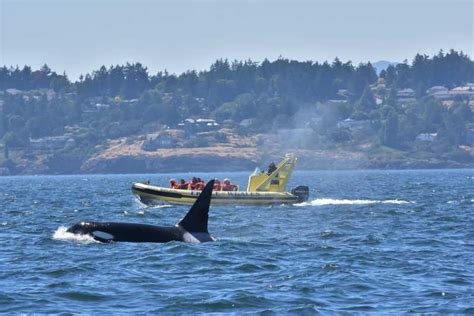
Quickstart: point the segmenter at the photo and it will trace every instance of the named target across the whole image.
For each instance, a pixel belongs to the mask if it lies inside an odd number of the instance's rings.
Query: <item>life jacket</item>
[[[195,190],[202,190],[204,188],[205,184],[204,182],[199,182],[195,184],[197,185],[196,186]]]
[[[223,184],[222,189],[224,191],[237,191],[237,185],[230,183],[228,184]]]
[[[221,191],[222,189],[222,185],[219,183],[215,183],[213,189],[215,191]]]

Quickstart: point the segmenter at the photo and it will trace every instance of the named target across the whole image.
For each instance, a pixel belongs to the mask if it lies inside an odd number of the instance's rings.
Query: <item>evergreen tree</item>
[[[399,123],[398,116],[395,111],[391,111],[388,116],[386,120],[383,124],[381,129],[380,138],[382,144],[389,147],[396,147],[397,145],[398,137],[398,133]]]
[[[356,104],[356,110],[368,113],[376,108],[376,103],[375,98],[369,85],[366,85],[363,92],[361,97]]]

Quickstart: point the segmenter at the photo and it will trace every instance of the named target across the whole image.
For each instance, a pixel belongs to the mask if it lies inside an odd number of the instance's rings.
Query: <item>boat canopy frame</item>
[[[255,173],[249,176],[247,188],[247,192],[285,192],[287,184],[291,176],[292,171],[297,161],[297,157],[293,154],[289,153],[291,154],[286,154],[284,159],[277,165],[275,170],[270,174],[263,171],[259,173]]]

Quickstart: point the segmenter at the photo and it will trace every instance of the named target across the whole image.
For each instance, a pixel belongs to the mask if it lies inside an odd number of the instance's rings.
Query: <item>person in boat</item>
[[[204,188],[205,184],[205,183],[201,178],[197,178],[197,181],[195,190],[202,190]]]
[[[179,185],[178,184],[178,189],[182,189],[184,190],[188,189],[189,185],[190,184],[183,179],[181,179]]]
[[[268,169],[267,174],[270,175],[274,172],[277,168],[274,162],[271,162],[268,167]]]
[[[176,180],[174,179],[170,179],[169,184],[169,188],[176,189],[178,188],[178,184]]]
[[[193,177],[191,181],[190,183],[189,181],[189,186],[188,188],[192,190],[196,190],[197,185],[198,183],[198,179],[195,177]]]
[[[237,186],[235,184],[231,183],[229,179],[227,178],[223,180],[222,190],[225,191],[237,191]]]
[[[213,191],[220,191],[222,190],[222,186],[219,180],[219,179],[216,178],[214,184]]]

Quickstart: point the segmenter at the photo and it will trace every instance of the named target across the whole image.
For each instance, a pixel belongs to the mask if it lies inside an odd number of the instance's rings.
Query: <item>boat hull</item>
[[[259,205],[286,204],[292,204],[301,202],[299,197],[288,192],[258,192],[236,191],[213,191],[212,196],[211,203],[215,205],[228,205],[232,204]],[[139,199],[143,203],[149,206],[163,204],[193,204],[202,191],[192,190],[185,190],[173,189],[149,185],[142,183],[134,183],[132,186],[132,191]]]

